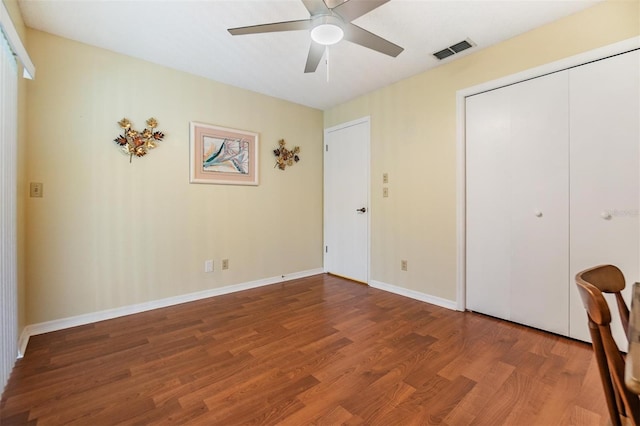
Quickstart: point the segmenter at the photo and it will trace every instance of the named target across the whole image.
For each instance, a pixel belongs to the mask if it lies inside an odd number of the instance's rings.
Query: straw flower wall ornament
[[[123,153],[129,155],[131,161],[134,155],[137,157],[141,157],[147,154],[149,150],[155,148],[158,142],[162,140],[165,136],[162,132],[154,130],[157,126],[157,120],[152,117],[146,121],[147,127],[141,132],[133,129],[130,120],[124,118],[117,123],[123,130],[123,134],[118,136],[114,141],[119,145]]]
[[[279,147],[272,151],[276,157],[276,162],[274,166],[279,168],[281,170],[285,170],[286,166],[291,166],[296,163],[300,160],[299,154],[301,149],[296,145],[292,150],[288,150],[285,146],[286,142],[282,138],[279,142]]]

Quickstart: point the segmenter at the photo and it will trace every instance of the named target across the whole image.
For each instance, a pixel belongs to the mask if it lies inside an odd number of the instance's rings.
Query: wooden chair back
[[[625,279],[621,270],[617,267],[613,265],[601,265],[585,270],[578,274],[582,280],[589,283],[597,288],[604,293],[610,293],[615,295],[616,302],[620,316],[621,321],[625,334],[628,339],[629,309],[620,292],[625,288]]]
[[[609,412],[612,425],[623,425],[621,418],[625,420],[624,424],[640,425],[640,398],[626,388],[624,379],[625,359],[617,346],[610,329],[611,315],[608,305],[600,289],[589,282],[587,278],[600,277],[600,275],[591,273],[584,276],[585,272],[593,271],[593,269],[576,274],[577,287],[587,313],[589,329]]]

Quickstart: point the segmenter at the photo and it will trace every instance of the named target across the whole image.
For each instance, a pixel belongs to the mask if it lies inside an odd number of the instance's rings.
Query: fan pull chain
[[[329,81],[329,53],[330,49],[328,45],[326,48],[326,76],[327,84]]]

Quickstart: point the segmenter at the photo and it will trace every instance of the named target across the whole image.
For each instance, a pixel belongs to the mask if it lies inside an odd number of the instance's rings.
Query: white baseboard
[[[368,283],[371,287],[386,291],[403,296],[438,306],[452,310],[456,310],[457,306],[457,302],[430,295],[416,291],[378,281],[372,280]]]
[[[259,280],[196,292],[178,296],[111,309],[55,320],[25,326],[20,336],[18,359],[24,355],[31,336],[64,329],[142,312],[226,294],[306,277],[324,273],[323,267]]]

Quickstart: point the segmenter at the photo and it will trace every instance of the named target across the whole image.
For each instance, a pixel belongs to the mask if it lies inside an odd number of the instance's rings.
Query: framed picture
[[[259,185],[258,166],[259,138],[257,133],[221,127],[195,122],[190,122],[190,183],[224,184],[237,185]]]

